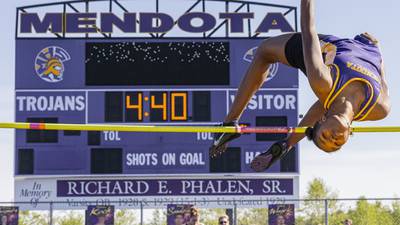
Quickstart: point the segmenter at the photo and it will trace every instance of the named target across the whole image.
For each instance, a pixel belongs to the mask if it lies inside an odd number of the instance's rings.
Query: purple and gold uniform
[[[341,39],[337,37],[329,35],[321,37],[321,48],[325,58],[325,62],[330,68],[334,83],[332,89],[324,103],[324,107],[328,109],[336,98],[346,86],[355,81],[365,83],[365,100],[362,104],[359,113],[355,115],[354,120],[361,121],[365,119],[377,103],[381,93],[381,84],[382,80],[381,75],[381,66],[382,58],[378,47],[369,39],[363,35],[358,35],[353,39]]]

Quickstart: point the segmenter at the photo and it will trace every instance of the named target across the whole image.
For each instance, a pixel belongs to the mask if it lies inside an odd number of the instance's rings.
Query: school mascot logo
[[[268,81],[274,78],[277,74],[279,68],[279,64],[277,63],[273,63],[275,64],[271,64],[269,68],[264,74],[268,74],[268,76],[266,76],[266,80],[264,81]],[[243,60],[250,63],[252,62],[256,53],[258,47],[255,47],[248,50],[243,57]]]
[[[59,82],[63,80],[64,71],[65,69],[64,62],[69,61],[71,58],[68,52],[60,47],[54,46],[50,46],[41,50],[37,55],[35,59],[35,70],[37,75],[42,79],[48,82],[54,83]]]

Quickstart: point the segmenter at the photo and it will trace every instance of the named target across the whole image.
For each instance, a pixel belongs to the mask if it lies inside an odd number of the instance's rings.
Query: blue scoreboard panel
[[[213,125],[223,120],[233,100],[241,80],[250,64],[256,48],[263,39],[166,39],[162,40],[120,39],[103,40],[97,39],[18,39],[16,49],[16,121],[23,122],[122,124],[187,125]],[[213,136],[209,133],[148,133],[67,131],[17,130],[15,152],[16,158],[15,175],[22,175],[152,174],[227,174],[252,173],[249,164],[253,157],[267,148],[275,141],[286,137],[281,134],[248,134],[232,142],[226,154],[216,159],[210,159],[208,150]],[[270,68],[270,75],[260,91],[253,96],[240,122],[250,126],[296,126],[298,115],[298,71],[277,63]],[[267,171],[271,173],[298,173],[297,149]]]

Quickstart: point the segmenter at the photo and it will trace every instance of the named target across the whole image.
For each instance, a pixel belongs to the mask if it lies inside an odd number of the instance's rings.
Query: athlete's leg
[[[265,72],[271,64],[278,62],[288,65],[288,62],[285,55],[285,50],[286,44],[290,38],[295,34],[291,33],[270,38],[263,41],[257,50],[254,59],[251,64],[246,73],[240,85],[234,101],[232,105],[228,114],[225,119],[225,122],[231,122],[239,119],[244,110],[251,98],[260,87],[263,83],[265,79]]]

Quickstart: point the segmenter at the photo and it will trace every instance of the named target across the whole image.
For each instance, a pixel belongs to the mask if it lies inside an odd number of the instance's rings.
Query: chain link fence
[[[308,199],[286,200],[277,202],[273,202],[260,199],[256,201],[252,200],[248,202],[248,208],[243,204],[238,204],[234,201],[218,202],[222,207],[216,208],[212,201],[207,201],[214,207],[208,207],[193,205],[198,208],[200,216],[200,222],[205,225],[218,224],[218,218],[223,215],[228,215],[230,219],[230,224],[237,225],[256,225],[269,224],[269,217],[270,213],[268,209],[270,205],[294,205],[295,225],[338,225],[343,224],[366,225],[400,225],[400,198],[360,198],[358,199]],[[26,225],[76,225],[85,224],[85,211],[88,205],[115,205],[114,220],[114,224],[119,225],[167,225],[167,204],[192,204],[189,202],[161,202],[159,208],[149,207],[147,202],[141,201],[134,205],[121,207],[119,202],[107,202],[107,204],[99,204],[95,202],[80,202],[71,204],[71,202],[38,202],[34,204],[37,209],[31,210],[33,206],[31,202],[0,202],[1,207],[19,207],[19,224]]]

